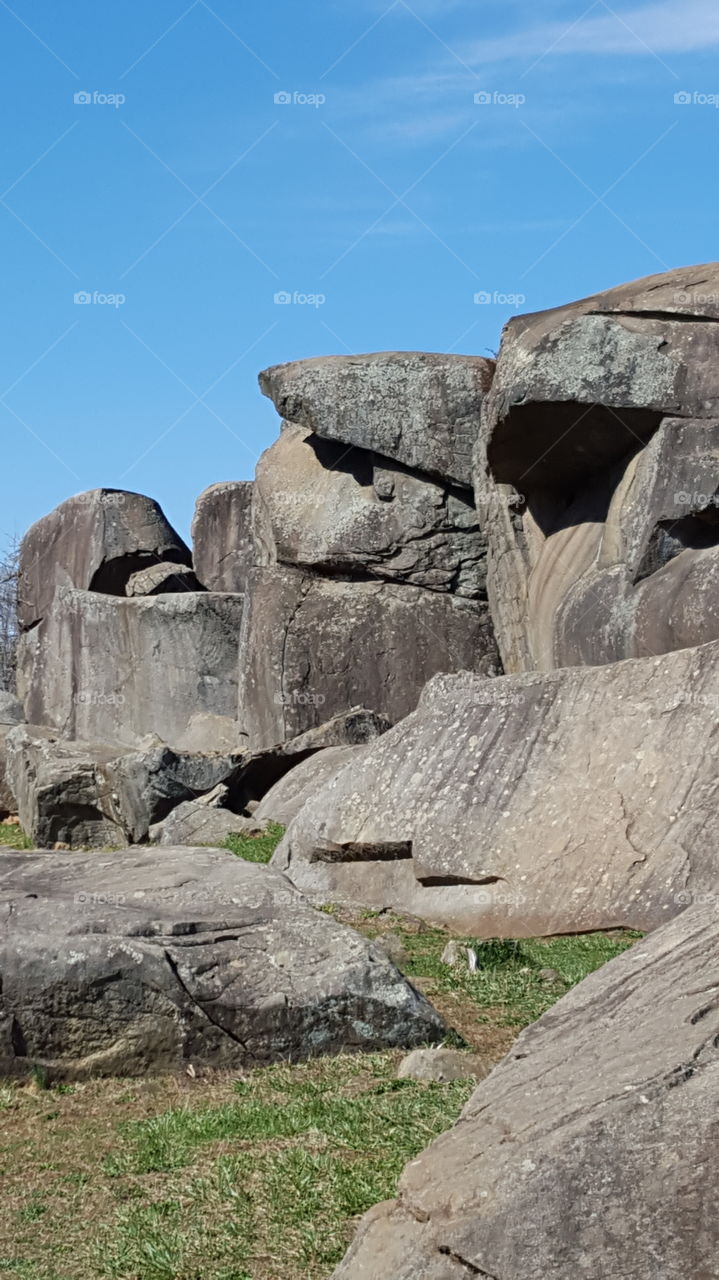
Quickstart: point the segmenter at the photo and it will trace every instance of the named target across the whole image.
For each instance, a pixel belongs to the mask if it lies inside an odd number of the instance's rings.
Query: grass
[[[251,862],[265,864],[269,863],[276,848],[284,834],[284,828],[272,822],[261,836],[229,835],[223,846],[242,859]]]
[[[102,1081],[56,1086],[39,1079],[26,1086],[0,1085],[0,1274],[30,1280],[327,1280],[352,1237],[356,1215],[395,1193],[398,1175],[407,1161],[453,1123],[474,1085],[469,1081],[435,1086],[395,1079],[401,1052],[335,1058],[256,1071],[239,1080],[226,1074]],[[328,908],[334,916],[380,940],[390,933],[402,967],[462,1033],[470,1048],[495,1063],[509,1049],[517,1033],[589,972],[630,945],[636,936],[620,932],[544,940],[472,942],[480,966],[475,973],[442,965],[440,957],[449,935],[408,917]],[[547,982],[539,975],[543,968],[555,969],[560,977]],[[265,844],[278,838],[277,832],[258,838]]]
[[[0,846],[4,846],[19,850],[29,850],[34,848],[33,841],[26,835],[18,824],[11,824],[0,822]]]

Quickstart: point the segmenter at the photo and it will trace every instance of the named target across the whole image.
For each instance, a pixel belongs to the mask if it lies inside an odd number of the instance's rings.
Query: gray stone
[[[265,826],[255,818],[236,814],[225,808],[208,807],[200,801],[188,801],[177,806],[160,826],[158,837],[160,846],[192,845],[197,846],[222,846],[229,835],[259,835]]]
[[[654,928],[683,909],[687,894],[714,892],[718,835],[716,718],[719,642],[658,657],[486,681],[469,674],[436,677],[425,690],[418,710],[366,751],[356,766],[343,770],[304,805],[275,854],[275,863],[305,892],[320,900],[404,911],[451,928],[455,934],[478,937],[551,935],[615,927]]]
[[[0,691],[0,819],[17,812],[17,802],[8,776],[5,740],[10,729],[16,725],[21,723],[24,717],[22,705],[13,694]]]
[[[336,581],[307,575],[297,570],[278,567],[254,570],[249,588],[240,648],[239,718],[253,748],[259,749],[286,740],[360,702],[395,723],[413,709],[426,682],[439,671],[469,669],[496,675],[498,660],[487,606],[441,593],[376,581]]]
[[[24,630],[34,626],[49,612],[56,588],[61,586],[124,596],[129,579],[139,571],[161,562],[169,562],[191,569],[192,561],[189,549],[168,522],[158,504],[145,496],[116,490],[96,489],[71,498],[31,527],[21,544],[19,590],[19,619]]]
[[[397,1075],[399,1079],[412,1079],[422,1082],[430,1082],[443,1083],[470,1078],[482,1079],[489,1074],[493,1065],[478,1056],[460,1050],[438,1047],[434,1048],[415,1049],[399,1064]]]
[[[18,698],[12,693],[0,691],[0,727],[13,726],[17,724],[22,723],[24,714],[22,704]]]
[[[453,968],[467,969],[471,967],[471,963],[469,959],[470,950],[466,945],[454,940],[450,940],[445,947],[440,958],[441,963]]]
[[[290,565],[326,575],[351,575],[401,582],[476,599],[486,598],[486,549],[470,490],[449,487],[364,450],[325,440],[300,427],[289,426],[258,463],[254,501],[255,538],[261,563]]]
[[[125,595],[129,597],[201,591],[202,587],[192,570],[184,568],[170,562],[160,562],[141,569],[129,576],[125,588]]]
[[[260,374],[260,389],[272,399],[281,417],[322,437],[377,453],[411,468],[460,485],[471,486],[471,454],[478,431],[482,403],[491,383],[495,362],[478,357],[408,352],[387,352],[367,355],[326,357],[276,366]]]
[[[50,846],[60,841],[72,848],[101,848],[145,840],[151,827],[164,819],[178,805],[206,793],[233,772],[241,755],[195,755],[178,753],[156,739],[144,742],[139,750],[123,749],[113,745],[64,740],[56,731],[44,726],[20,726],[9,731],[6,743],[9,779],[15,794],[22,826],[37,845]]]
[[[218,850],[165,848],[104,854],[0,853],[0,1072],[24,1076],[41,1067],[51,1078],[141,1074],[203,1066],[237,1070],[340,1052],[408,1047],[440,1039],[448,1030],[438,1014],[372,943],[311,908],[281,875]]]
[[[175,744],[178,749],[194,753],[211,753],[236,751],[246,745],[246,736],[242,732],[235,718],[205,712],[192,715],[185,731],[179,735]]]
[[[715,1102],[719,1085],[719,918],[715,901],[686,912],[583,981],[522,1035],[505,1059],[476,1090],[456,1125],[404,1169],[396,1201],[377,1206],[363,1221],[354,1244],[334,1274],[334,1280],[456,1280],[477,1276],[516,1280],[605,1280],[616,1275],[638,1280],[687,1277],[709,1280],[716,1273],[717,1120]]]
[[[251,514],[253,487],[252,481],[218,483],[205,490],[197,500],[192,529],[193,555],[195,573],[209,591],[245,594],[248,572],[255,561],[251,522]]]
[[[67,737],[132,746],[149,732],[172,744],[182,738],[193,715],[201,713],[234,717],[237,710],[237,656],[243,606],[242,596],[202,592],[129,599],[60,587],[43,621],[20,640],[18,686],[28,722],[50,725]]]
[[[254,815],[257,819],[273,822],[286,827],[298,814],[307,800],[312,798],[326,783],[349,764],[360,759],[366,748],[359,746],[339,746],[325,748],[295,766],[269,790],[259,803]]]

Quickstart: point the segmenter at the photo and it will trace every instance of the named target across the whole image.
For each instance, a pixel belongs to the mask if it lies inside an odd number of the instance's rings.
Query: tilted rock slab
[[[166,848],[110,854],[0,853],[0,1072],[24,1076],[40,1066],[52,1076],[136,1075],[193,1065],[239,1069],[351,1050],[375,1050],[440,1040],[448,1030],[439,1015],[373,944],[310,907],[282,875],[218,850]]]
[[[397,1201],[377,1206],[364,1220],[354,1244],[333,1280],[539,1280],[603,1280],[620,1275],[636,1280],[709,1280],[716,1274],[717,1234],[716,1224],[719,1060],[719,916],[715,902],[689,910],[586,979],[522,1034],[506,1058],[476,1090],[457,1124],[404,1169]]]
[[[438,677],[427,687],[418,709],[307,802],[277,850],[274,861],[303,890],[322,900],[394,908],[443,923],[469,936],[525,936],[558,934],[621,926],[650,930],[676,914],[691,896],[714,891],[719,865],[719,737],[717,733],[718,643],[650,659],[487,680],[468,674]]]
[[[555,310],[512,319],[504,332],[494,383],[483,407],[483,423],[475,459],[475,493],[483,528],[490,544],[488,591],[505,670],[515,672],[661,653],[719,638],[719,326],[719,263],[652,276]]]
[[[358,703],[374,710],[395,723],[413,710],[425,683],[439,671],[473,669],[495,674],[500,667],[487,606],[446,594],[393,583],[327,579],[279,566],[254,570],[249,585],[240,646],[239,720],[255,750],[293,737]]]
[[[134,575],[169,561],[190,571],[193,565],[190,550],[169,523],[156,501],[142,495],[118,490],[96,489],[71,498],[31,527],[21,543],[19,589],[19,621],[24,630],[34,626],[49,612],[56,589],[61,586],[124,596]],[[134,594],[143,594],[141,581],[136,578],[132,590]],[[152,590],[152,580],[146,586]]]
[[[286,827],[299,813],[307,801],[312,799],[325,784],[332,779],[349,763],[358,761],[366,750],[366,746],[338,746],[325,748],[296,766],[273,786],[262,799],[253,815],[256,820],[273,822]]]
[[[132,746],[150,732],[173,744],[182,739],[193,716],[202,713],[233,717],[237,714],[238,681],[237,658],[243,607],[243,596],[203,592],[128,599],[60,587],[42,622],[22,638],[19,651],[18,688],[28,722],[53,726],[66,737]]]
[[[368,451],[325,440],[305,429],[287,424],[277,441],[259,458],[254,493],[254,533],[259,564],[283,564],[330,576],[338,575],[395,581],[476,599],[486,599],[486,542],[480,530],[471,490],[448,486]]]
[[[197,499],[192,528],[193,562],[198,578],[207,590],[242,594],[246,591],[247,576],[254,562],[254,548],[251,523],[253,485],[251,481],[218,483],[209,487]]]
[[[281,417],[326,438],[374,452],[454,484],[472,486],[471,454],[478,434],[481,406],[492,380],[495,362],[480,357],[410,352],[387,352],[366,355],[323,357],[271,367],[260,375],[260,389],[272,399]]]

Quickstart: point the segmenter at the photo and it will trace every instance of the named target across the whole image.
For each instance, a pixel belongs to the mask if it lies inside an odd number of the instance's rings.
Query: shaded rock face
[[[239,716],[255,750],[286,740],[358,703],[377,710],[393,724],[414,709],[424,684],[439,671],[472,668],[493,676],[499,667],[487,608],[445,593],[376,581],[337,580],[277,567],[252,572],[243,620],[240,653]]]
[[[211,591],[245,594],[248,572],[254,563],[254,548],[251,521],[253,482],[225,482],[213,485],[204,491],[197,500],[192,527],[193,561],[198,578],[205,588]]]
[[[264,795],[253,815],[256,820],[273,822],[285,827],[297,816],[305,804],[346,766],[360,760],[366,748],[359,746],[339,746],[326,748],[295,766]]]
[[[0,691],[0,819],[17,812],[17,803],[8,773],[7,762],[6,738],[11,729],[23,721],[23,708],[19,701],[14,695]]]
[[[397,908],[451,927],[467,936],[526,936],[560,934],[620,926],[651,930],[681,910],[689,896],[712,892],[716,877],[718,735],[716,715],[719,643],[655,658],[486,681],[468,674],[438,677],[427,687],[416,712],[367,750],[359,762],[343,770],[306,804],[289,828],[273,860],[303,891],[320,900]]]
[[[40,1065],[53,1076],[136,1075],[152,1070],[175,1070],[187,1064],[237,1069],[343,1051],[382,1049],[439,1040],[448,1030],[440,1017],[373,944],[312,909],[281,875],[217,850],[164,848],[161,852],[132,850],[112,854],[0,853],[0,1072],[25,1076]]]
[[[447,486],[365,450],[327,442],[303,428],[288,424],[276,443],[259,460],[255,485],[255,537],[262,563],[294,566],[318,573],[375,581],[385,579],[476,599],[486,599],[486,543],[480,531],[471,491]]]
[[[34,525],[23,539],[20,557],[19,599],[19,621],[23,629],[32,628],[48,614],[57,587],[63,586],[114,595],[153,593],[142,591],[137,575],[163,565],[167,590],[188,590],[187,585],[172,586],[169,564],[180,566],[179,581],[184,584],[193,565],[190,550],[169,524],[157,503],[142,495],[116,490],[98,489],[72,497]]]
[[[121,599],[99,593],[59,588],[42,622],[20,640],[17,687],[29,722],[51,726],[70,738],[130,745],[152,732],[173,745],[182,738],[193,715],[205,713],[223,717],[236,715],[238,691],[237,657],[243,605],[242,596],[211,593],[183,593],[150,598]]]
[[[478,1276],[523,1280],[552,1276],[559,1280],[598,1280],[621,1275],[637,1280],[690,1276],[707,1280],[716,1274],[716,1149],[719,1127],[714,1103],[719,1082],[719,923],[715,905],[694,907],[585,980],[521,1035],[509,1055],[476,1090],[457,1124],[404,1169],[397,1201],[375,1207],[364,1221],[334,1280],[453,1280]]]
[[[478,357],[406,352],[392,352],[355,356],[327,357],[276,366],[260,374],[260,388],[272,399],[281,417],[325,438],[371,451],[454,485],[471,486],[471,458],[482,402],[492,380],[494,362]]]
[[[475,458],[475,494],[490,549],[488,592],[505,669],[517,671],[606,662],[664,652],[719,639],[719,265],[713,264],[644,279],[558,310],[512,320],[505,331],[495,379],[484,405],[482,431]]]

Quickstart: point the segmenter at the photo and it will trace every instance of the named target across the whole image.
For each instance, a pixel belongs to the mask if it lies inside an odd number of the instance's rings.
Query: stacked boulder
[[[260,376],[261,389],[272,399],[284,421],[280,439],[259,461],[253,497],[254,569],[250,577],[240,653],[240,715],[253,746],[262,747],[295,735],[354,704],[368,706],[394,723],[414,709],[425,682],[438,672],[468,669],[492,676],[499,668],[486,591],[486,542],[480,531],[471,490],[472,444],[493,369],[492,362],[479,358],[406,353],[387,353],[367,356],[322,358],[271,368]]]

